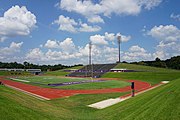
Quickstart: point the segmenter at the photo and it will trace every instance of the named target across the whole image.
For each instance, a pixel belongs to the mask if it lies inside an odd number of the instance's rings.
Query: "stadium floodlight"
[[[117,36],[117,39],[119,51],[119,59],[118,63],[120,63],[120,46],[121,40],[121,36],[119,36],[121,35]]]
[[[91,52],[92,46],[92,42],[90,40],[89,45],[89,65],[91,65]]]
[[[92,42],[90,40],[89,45],[89,65],[91,68],[91,76],[93,80],[93,68],[92,59],[91,61],[92,57],[91,59],[92,55],[91,53],[92,51]]]

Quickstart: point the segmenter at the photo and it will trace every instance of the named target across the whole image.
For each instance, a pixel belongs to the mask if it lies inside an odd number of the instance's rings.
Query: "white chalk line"
[[[16,78],[9,78],[12,80],[24,82],[30,82],[30,81],[18,79]]]

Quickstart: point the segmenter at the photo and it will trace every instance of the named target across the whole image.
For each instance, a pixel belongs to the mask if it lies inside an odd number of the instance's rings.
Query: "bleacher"
[[[113,68],[118,64],[91,64],[93,65],[89,65],[85,66],[82,68],[78,70],[76,70],[76,71],[69,74],[66,76],[75,77],[93,77],[97,78],[101,77],[104,73],[111,71],[109,70]]]

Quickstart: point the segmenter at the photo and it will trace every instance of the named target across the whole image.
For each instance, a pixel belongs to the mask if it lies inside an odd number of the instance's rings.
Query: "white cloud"
[[[41,49],[37,48],[36,48],[28,52],[26,56],[28,62],[33,62],[37,63],[38,61],[48,64],[52,64],[59,63],[59,62],[63,64],[80,64],[78,63],[84,64],[88,64],[89,46],[87,43],[85,46],[81,46],[79,47],[75,46],[73,51],[69,52],[65,52],[65,51],[61,49],[51,50],[53,49],[48,49],[48,51],[42,51]],[[118,48],[109,46],[107,45],[101,46],[94,44],[92,46],[92,63],[96,64],[99,63],[99,64],[106,63],[115,63],[118,59]],[[147,52],[144,48],[137,46],[139,45],[134,45],[129,48],[128,51],[123,52],[122,50],[121,53],[121,61],[136,61],[147,60],[151,60],[153,59],[152,54]],[[66,43],[65,47],[67,45]]]
[[[131,38],[131,36],[127,36],[120,34],[122,33],[117,33],[116,37],[121,36],[121,42],[126,42],[130,40]]]
[[[0,17],[0,41],[2,41],[6,38],[16,36],[25,36],[30,34],[31,30],[35,27],[36,21],[36,16],[29,11],[27,9],[25,6],[19,7],[17,4],[16,6],[12,6],[10,9],[5,12],[3,17]]]
[[[170,16],[170,18],[174,19],[178,21],[180,21],[180,14],[175,15],[173,12]]]
[[[79,58],[78,57],[76,61],[76,56],[74,55],[78,54],[74,51],[74,53],[69,53],[59,50],[54,50],[48,49],[48,51],[43,51],[39,48],[35,48],[31,50],[27,53],[25,59],[26,57],[26,61],[36,63],[51,64],[56,64],[58,63],[71,65],[76,64],[76,63]]]
[[[89,44],[87,44],[83,46],[76,46],[74,43],[72,38],[67,38],[62,41],[52,40],[47,40],[47,42],[40,48],[36,48],[31,50],[26,54],[26,58],[29,62],[33,62],[37,63],[39,61],[40,63],[40,61],[47,64],[52,64],[59,63],[59,62],[63,64],[80,64],[78,63],[88,64],[89,46]],[[118,48],[111,45],[109,43],[114,41],[115,39],[116,41],[116,35],[118,34],[105,32],[105,34],[103,35],[95,34],[97,35],[90,36],[90,38],[89,38],[92,43],[92,57],[93,63],[114,63],[117,61],[118,57]],[[48,50],[43,48],[44,47],[48,48]],[[140,50],[142,51],[142,47]]]
[[[32,62],[35,63],[40,63],[40,62],[44,64],[52,64],[59,63],[59,62],[63,64],[81,64],[79,63],[88,64],[89,47],[89,43],[84,46],[75,46],[72,40],[73,39],[67,38],[64,41],[60,42],[59,41],[61,48],[62,49],[50,49],[43,51],[42,49],[44,48],[35,48],[29,51],[26,55],[26,61]],[[93,63],[114,63],[116,60],[116,54],[118,50],[117,48],[113,48],[106,46],[98,46],[94,44],[92,46],[92,55]],[[69,47],[72,46],[74,47]]]
[[[104,21],[101,17],[97,15],[93,15],[93,16],[87,18],[88,20],[88,22],[95,23],[104,23]]]
[[[56,20],[53,22],[59,25],[59,30],[71,32],[75,33],[76,32],[77,32],[76,28],[74,27],[78,25],[79,24],[75,22],[74,19],[72,19],[68,17],[66,17],[62,15],[60,15],[58,20]]]
[[[140,47],[137,45],[133,46],[132,45],[129,49],[130,52],[141,52],[145,53],[147,51],[145,49]]]
[[[105,39],[112,42],[118,39],[116,38],[119,36],[121,36],[121,42],[126,42],[130,40],[131,38],[131,36],[127,36],[123,35],[120,33],[114,34],[116,33],[111,33],[105,32],[105,36],[104,34]]]
[[[105,34],[103,35],[99,35],[99,34],[91,36],[90,35],[90,40],[93,44],[100,45],[108,45],[110,41],[111,42],[114,44],[114,41],[117,40],[117,36],[121,36],[121,42],[126,42],[130,40],[131,38],[131,36],[126,36],[119,33],[115,34],[116,33],[111,33],[105,32]]]
[[[176,26],[172,25],[167,25],[165,26],[161,25],[159,26],[154,26],[147,34],[152,36],[154,38],[159,40],[168,41],[178,41],[176,40],[180,39],[180,31]]]
[[[156,26],[151,29],[147,34],[160,41],[158,45],[156,47],[156,51],[153,55],[155,56],[153,57],[158,57],[162,59],[166,59],[176,55],[179,55],[180,51],[180,29],[173,25],[164,25],[166,26],[161,25],[160,26]]]
[[[7,38],[8,37],[0,36],[0,42],[4,42]]]
[[[110,0],[112,1],[107,0],[103,0],[99,3],[101,4],[101,8],[103,9],[103,13],[105,16],[109,16],[114,13],[118,15],[123,15],[121,14],[128,15],[138,15],[136,14],[140,13],[141,9],[140,6],[138,6],[137,2],[134,0]]]
[[[90,26],[85,23],[82,23],[80,29],[79,27],[79,31],[84,32],[96,32],[101,30],[101,27],[97,26]]]
[[[72,38],[67,38],[63,41],[59,43],[61,44],[59,44],[61,49],[64,51],[62,52],[70,53],[74,51],[75,51],[75,46],[72,40]]]
[[[54,20],[56,21],[52,22],[59,25],[59,30],[66,31],[74,33],[79,32],[96,32],[101,30],[101,27],[97,26],[91,26],[86,23],[82,23],[81,20],[78,24],[74,19],[72,19],[68,17],[66,17],[62,15],[60,15],[58,20]]]
[[[100,35],[93,35],[95,36],[90,36],[90,40],[93,44],[100,45],[107,45],[108,43],[105,39],[105,37]]]
[[[23,42],[18,43],[12,42],[9,47],[0,48],[0,55],[3,57],[7,57],[5,56],[11,55],[15,53],[20,52],[21,47],[23,43]]]
[[[66,46],[65,48],[61,49],[48,49],[47,51],[41,50],[44,48],[36,48],[32,49],[26,54],[25,59],[26,61],[35,63],[48,64],[56,64],[58,63],[71,65],[76,64],[88,64],[89,45],[87,44],[84,46],[79,46],[81,47],[74,46],[75,45],[74,44],[70,38],[65,39],[65,41],[61,42],[60,42],[62,46]],[[99,46],[95,44],[93,44],[92,47],[92,60],[94,64],[101,63],[114,63],[117,61],[118,57],[118,48],[114,47],[116,48],[107,45],[103,46]],[[133,61],[148,60],[153,57],[151,56],[152,55],[145,50],[145,49],[140,47],[136,45],[129,48],[130,49],[126,52],[122,52],[121,50],[121,60],[124,61]],[[66,47],[72,45],[75,47],[73,48],[74,50],[72,51],[68,51]],[[16,47],[16,49],[19,45],[20,44],[16,45],[12,44],[11,47]],[[0,58],[4,59],[3,56]]]
[[[48,40],[45,44],[44,46],[48,48],[58,48],[58,44],[57,41],[52,40]]]
[[[81,46],[76,46],[72,38],[67,38],[61,41],[55,40],[48,40],[43,44],[39,44],[39,48],[35,48],[28,51],[25,55],[25,56],[18,57],[10,59],[7,60],[12,61],[10,60],[22,61],[26,61],[39,64],[39,63],[44,64],[56,64],[58,63],[70,65],[77,64],[88,64],[89,46],[89,44],[88,44]],[[116,34],[114,33],[107,33],[107,32],[103,35],[98,35],[90,36],[90,40],[92,41],[92,57],[93,63],[113,63],[117,61],[118,55],[118,48],[111,45],[109,43],[114,41],[115,39],[116,41]],[[1,55],[3,53],[7,55],[7,51],[8,52],[10,48],[12,52],[19,52],[22,44],[24,43],[20,42],[22,43],[14,43],[14,42],[8,47],[6,47],[0,50],[0,55],[1,57],[0,59],[7,59],[7,57]]]
[[[87,21],[96,22],[97,22],[97,20],[93,21],[95,20],[92,20],[92,17],[96,16],[96,18],[96,19],[101,17],[97,17],[99,15],[93,14],[95,13],[99,13],[100,10],[101,12],[101,6],[98,4],[94,5],[91,1],[88,0],[87,2],[87,0],[82,2],[83,1],[71,0],[61,0],[60,4],[60,8],[68,11],[69,12],[74,12],[79,13],[85,16],[87,17],[85,18],[91,18]],[[99,19],[101,23],[103,21]]]
[[[146,7],[144,8],[149,10],[159,5],[163,0],[137,0],[139,5],[144,7]]]
[[[42,61],[46,60],[44,54],[40,49],[41,48],[35,48],[33,49],[32,49],[27,53],[25,59],[26,57],[27,61],[31,60],[32,61]]]
[[[157,58],[163,59],[167,57],[165,56],[170,56],[166,53],[165,52],[165,51],[158,50],[158,52],[157,50],[154,54],[153,52],[153,57],[155,58],[159,57]]]
[[[102,23],[103,21],[100,15],[109,16],[111,16],[111,14],[124,15],[136,15],[140,13],[143,8],[150,10],[151,9],[159,5],[162,1],[163,0],[101,0],[97,3],[90,2],[92,1],[90,0],[61,0],[60,4],[60,8],[69,12],[75,12],[80,14],[84,16],[88,19],[89,22],[91,22],[95,23],[100,22]]]
[[[73,59],[75,56],[73,54],[65,53],[60,51],[56,51],[48,50],[49,51],[45,53],[45,56],[47,56],[47,59],[50,60],[64,60]]]
[[[111,33],[105,32],[105,38],[108,40],[113,41],[117,38],[116,37],[114,33]]]
[[[67,38],[62,41],[52,40],[47,40],[47,41],[44,45],[45,48],[52,49],[58,49],[64,52],[65,53],[70,53],[76,50],[75,47],[75,45],[72,39],[73,38]],[[39,46],[42,47],[43,47],[43,45]]]
[[[86,58],[89,54],[89,44],[87,44],[83,47],[79,47],[79,50],[78,50],[80,54],[80,56],[86,56]]]
[[[144,48],[142,48],[137,45],[133,46],[131,46],[128,51],[123,53],[122,58],[123,56],[123,60],[128,61],[137,61],[148,60],[152,60],[152,54],[147,52]]]

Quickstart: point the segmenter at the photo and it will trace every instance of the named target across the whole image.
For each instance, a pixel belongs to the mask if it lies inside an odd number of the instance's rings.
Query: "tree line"
[[[166,60],[162,60],[158,58],[157,58],[153,61],[145,61],[135,62],[131,62],[131,64],[134,64],[143,65],[156,67],[167,68],[180,70],[180,56],[173,56],[175,57],[171,57],[171,58]]]
[[[25,61],[24,63],[11,62],[9,63],[4,62],[0,62],[0,68],[16,69],[41,69],[43,71],[48,71],[46,70],[53,71],[63,69],[72,67],[77,66],[84,66],[81,64],[69,66],[60,64],[52,65],[39,65],[31,63]]]
[[[52,71],[68,68],[76,66],[84,66],[81,64],[69,66],[60,64],[52,65],[39,65],[31,63],[25,61],[25,62],[21,64],[22,63],[12,62],[8,63],[4,62],[5,63],[1,62],[0,63],[0,68],[7,68],[24,69],[41,69],[43,71],[48,71],[46,70]],[[162,59],[157,58],[153,61],[144,61],[136,62],[132,62],[129,64],[134,64],[150,66],[165,68],[175,69],[180,70],[180,56],[174,56],[169,59],[165,60],[160,60]],[[128,63],[124,61],[123,63]]]

